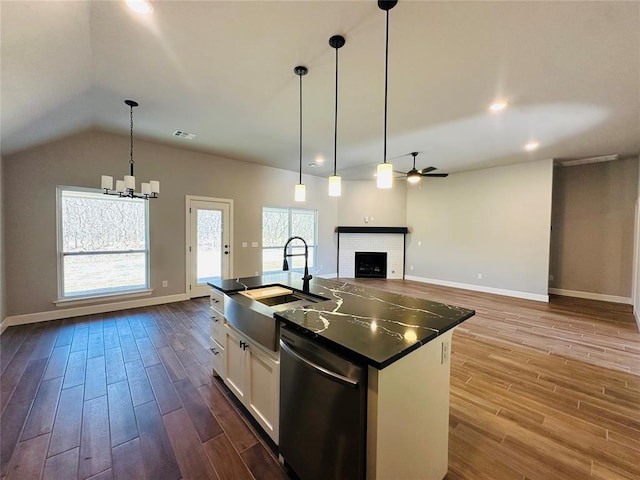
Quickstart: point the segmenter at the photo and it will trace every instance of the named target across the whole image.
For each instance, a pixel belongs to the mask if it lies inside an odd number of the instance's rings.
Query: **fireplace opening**
[[[355,252],[355,278],[387,278],[387,252]]]

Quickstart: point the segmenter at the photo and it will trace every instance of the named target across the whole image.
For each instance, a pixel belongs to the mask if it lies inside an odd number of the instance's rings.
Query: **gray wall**
[[[202,153],[136,140],[134,153],[136,179],[158,179],[161,183],[161,198],[150,201],[151,286],[156,296],[185,293],[185,194],[234,199],[234,276],[250,276],[261,269],[261,248],[239,248],[243,242],[261,241],[262,207],[266,205],[287,207],[300,206],[293,201],[293,189],[297,181],[297,173],[217,157]],[[56,185],[99,187],[101,173],[121,178],[128,170],[129,137],[93,131],[73,136],[4,158],[5,199],[5,229],[6,273],[12,279],[7,288],[7,316],[54,310],[53,302],[57,297],[56,234]],[[317,208],[319,223],[318,273],[334,273],[336,253],[333,232],[336,223],[337,202],[326,194],[326,179],[304,175],[303,181],[307,186],[307,199],[304,208]],[[168,288],[161,288],[161,280],[168,280]]]
[[[378,189],[374,180],[369,181],[343,181],[342,194],[338,199],[338,224],[342,226],[406,226],[407,196],[407,189],[405,181],[395,181],[393,189]],[[365,222],[365,217],[369,218],[369,223]]]
[[[639,167],[638,186],[638,196],[636,201],[635,216],[635,226],[636,230],[635,237],[635,258],[634,279],[635,289],[633,297],[633,309],[638,327],[640,331],[640,169]]]
[[[3,168],[4,162],[2,156],[0,156],[0,324],[6,316],[6,286],[5,279],[4,256],[4,209],[3,186]]]
[[[411,233],[408,237],[407,260],[407,275],[539,295],[547,295],[549,255],[549,241],[553,168],[552,159],[454,174],[444,179],[433,179],[423,182],[420,189],[408,189],[407,218]],[[481,280],[476,277],[479,272],[483,275]]]
[[[629,158],[615,161],[567,167],[557,167],[554,175],[551,256],[550,273],[554,278],[549,282],[552,288],[631,298],[632,294],[635,205],[638,193],[638,158]]]

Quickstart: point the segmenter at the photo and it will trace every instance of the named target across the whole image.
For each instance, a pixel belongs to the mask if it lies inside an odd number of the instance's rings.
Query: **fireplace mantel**
[[[385,234],[389,233],[394,234],[408,234],[408,227],[393,227],[371,226],[338,226],[335,228],[335,232],[340,233],[354,233],[377,234]]]

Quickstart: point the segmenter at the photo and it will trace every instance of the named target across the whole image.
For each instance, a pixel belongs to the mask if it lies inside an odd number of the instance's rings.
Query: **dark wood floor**
[[[239,413],[211,374],[208,345],[209,329],[208,298],[167,305],[8,328],[1,337],[0,418],[0,455],[1,477],[13,479],[180,479],[257,479],[274,480],[287,478],[274,456]]]
[[[140,309],[8,328],[0,338],[0,465],[2,478],[32,479],[115,478],[138,479],[287,479],[274,456],[210,373],[208,343],[208,303],[205,299]],[[411,282],[367,280],[368,285],[476,309],[477,315],[457,328],[452,347],[449,479],[640,479],[640,338],[629,306],[554,297],[550,305]]]

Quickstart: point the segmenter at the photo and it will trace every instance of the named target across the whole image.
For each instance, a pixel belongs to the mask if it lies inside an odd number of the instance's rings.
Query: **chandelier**
[[[113,177],[105,175],[101,176],[101,187],[104,191],[104,194],[122,197],[137,198],[141,199],[158,198],[159,190],[159,181],[152,180],[148,183],[141,183],[141,193],[135,192],[134,160],[133,159],[133,107],[140,105],[135,101],[126,99],[124,103],[130,107],[130,175],[125,175],[123,180],[116,180],[116,186],[114,191],[113,186]]]

